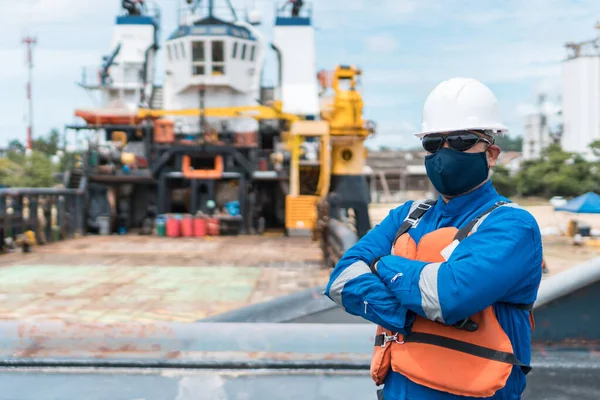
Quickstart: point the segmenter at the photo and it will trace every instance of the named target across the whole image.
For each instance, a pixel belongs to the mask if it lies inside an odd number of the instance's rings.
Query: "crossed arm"
[[[535,299],[541,276],[542,244],[538,226],[534,218],[526,211],[510,207],[501,207],[490,214],[475,234],[464,239],[454,251],[448,261],[441,263],[429,263],[390,255],[391,247],[396,232],[407,213],[411,203],[407,203],[402,207],[392,210],[387,217],[344,254],[332,272],[325,294],[350,314],[360,316],[387,329],[402,333],[412,324],[415,314],[450,325],[463,320],[497,302],[532,303]],[[378,276],[372,273],[369,267],[374,260],[381,256],[377,265]]]

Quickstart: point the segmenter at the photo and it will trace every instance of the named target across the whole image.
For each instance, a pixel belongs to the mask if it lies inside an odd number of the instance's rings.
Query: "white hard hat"
[[[441,82],[429,95],[424,105],[422,120],[421,132],[415,134],[419,139],[428,134],[462,130],[488,130],[498,135],[502,135],[508,131],[507,127],[501,123],[498,101],[493,93],[486,85],[475,79],[458,77]]]

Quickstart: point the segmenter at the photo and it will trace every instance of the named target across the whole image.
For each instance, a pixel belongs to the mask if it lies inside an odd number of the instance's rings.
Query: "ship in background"
[[[222,2],[230,12],[229,20],[215,16],[215,1],[184,1],[179,5],[178,26],[163,44],[159,42],[161,19],[158,9],[136,0],[122,1],[123,13],[117,17],[109,54],[103,58],[96,84],[82,87],[100,93],[101,106],[93,109],[77,109],[74,114],[84,120],[84,124],[66,126],[70,130],[98,132],[86,152],[83,168],[71,170],[64,176],[67,187],[77,187],[86,182],[88,194],[88,228],[98,230],[98,217],[110,215],[112,232],[145,226],[158,215],[173,213],[197,214],[220,210],[233,203],[238,205],[242,232],[262,231],[266,228],[284,228],[288,234],[308,234],[318,228],[317,205],[332,193],[336,194],[336,209],[353,218],[355,231],[361,236],[371,228],[368,216],[369,191],[365,174],[365,139],[375,132],[374,122],[363,120],[363,98],[356,88],[362,73],[358,67],[339,65],[332,71],[317,71],[315,38],[311,5],[299,0],[277,3],[272,42],[259,31],[260,17],[256,12],[245,13],[245,19],[240,19],[230,1]],[[271,50],[276,60],[276,85],[267,88],[263,83],[266,55]],[[161,86],[154,83],[158,56],[165,57],[166,77]]]

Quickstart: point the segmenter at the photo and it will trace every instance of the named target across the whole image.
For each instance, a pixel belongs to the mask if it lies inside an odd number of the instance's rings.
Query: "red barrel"
[[[214,217],[212,217],[207,219],[207,234],[211,236],[218,236],[219,234],[219,219]]]
[[[207,232],[207,228],[206,219],[201,217],[198,217],[194,218],[194,235],[197,237],[202,237],[206,236]]]
[[[194,222],[192,217],[187,215],[186,214],[181,221],[181,228],[182,236],[186,237],[190,237],[194,236]]]
[[[179,237],[180,235],[180,220],[176,218],[173,216],[169,216],[168,218],[167,216],[166,227],[166,233],[168,237]]]

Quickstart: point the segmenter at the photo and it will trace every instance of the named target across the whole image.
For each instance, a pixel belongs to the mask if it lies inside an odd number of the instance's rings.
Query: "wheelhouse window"
[[[245,60],[246,53],[246,49],[247,45],[245,43],[242,45],[241,60]]]
[[[169,62],[170,61],[172,60],[172,56],[171,47],[170,45],[167,45],[167,50]]]
[[[235,59],[237,55],[238,46],[238,42],[236,40],[233,45],[232,55],[232,59]]]
[[[212,75],[221,75],[225,73],[225,67],[224,63],[225,59],[224,45],[224,41],[220,40],[216,40],[211,42],[212,66]]]
[[[192,44],[192,70],[193,68],[192,75],[205,75],[205,64],[206,60],[205,55],[205,41],[193,41]]]
[[[193,75],[205,75],[205,66],[203,65],[193,65]]]
[[[255,45],[251,46],[250,55],[250,61],[254,61],[255,51],[255,46],[253,46]]]
[[[183,60],[186,56],[185,49],[185,45],[182,41],[180,44],[181,56]]]

